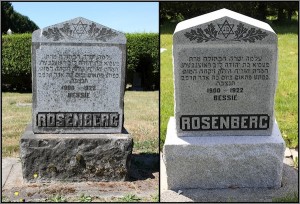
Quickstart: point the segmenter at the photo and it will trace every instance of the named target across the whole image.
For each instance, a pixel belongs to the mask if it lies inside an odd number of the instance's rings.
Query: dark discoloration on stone
[[[123,127],[125,75],[126,65],[126,39],[125,34],[86,19],[80,17],[41,29],[34,31],[32,35],[32,57],[33,91],[33,107],[32,111],[33,125],[33,132],[38,133],[121,133]]]
[[[123,134],[88,134],[82,135],[66,134],[62,135],[54,134],[33,134],[32,130],[29,126],[21,138],[20,144],[21,148],[20,154],[22,162],[23,178],[29,182],[49,182],[53,180],[66,181],[116,181],[125,180],[130,166],[130,159],[133,145],[133,141],[131,137],[127,132],[123,132]],[[33,178],[35,173],[38,178]]]
[[[121,181],[126,179],[129,171],[133,140],[123,127],[124,109],[124,98],[126,59],[126,39],[125,34],[80,17],[74,19],[34,31],[32,35],[32,67],[33,89],[32,126],[27,128],[20,141],[20,155],[22,162],[23,177],[26,182],[34,182],[67,181],[71,182],[82,181]]]

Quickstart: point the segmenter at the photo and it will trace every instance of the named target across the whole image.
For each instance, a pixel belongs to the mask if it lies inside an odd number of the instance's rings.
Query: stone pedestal
[[[178,137],[176,131],[175,118],[171,117],[168,124],[167,135],[163,151],[163,157],[166,167],[168,189],[174,190],[188,188],[193,188],[212,189],[217,188],[268,187],[277,188],[281,186],[282,173],[284,152],[285,148],[285,143],[280,133],[277,123],[274,123],[273,131],[271,136],[212,136],[190,137]]]
[[[25,181],[30,182],[49,182],[54,180],[59,181],[67,181],[71,182],[84,181],[124,181],[127,177],[130,165],[130,160],[133,144],[132,138],[124,128],[121,134],[34,134],[32,130],[32,124],[28,126],[20,141],[20,154],[22,165],[23,176]]]

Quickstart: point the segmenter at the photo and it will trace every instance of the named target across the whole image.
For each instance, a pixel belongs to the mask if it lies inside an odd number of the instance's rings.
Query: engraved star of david
[[[233,30],[232,30],[234,26],[234,24],[229,24],[227,20],[225,20],[223,24],[218,24],[218,26],[220,29],[218,33],[219,35],[221,32],[226,39],[230,34],[234,34]]]
[[[74,33],[78,35],[80,36],[78,37],[80,37],[87,32],[86,31],[87,24],[83,24],[81,20],[76,24],[72,24],[74,28]]]

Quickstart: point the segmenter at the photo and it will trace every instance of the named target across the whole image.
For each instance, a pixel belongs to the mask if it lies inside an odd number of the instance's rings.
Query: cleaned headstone
[[[169,189],[200,188],[204,189],[223,188],[264,187],[279,188],[281,184],[285,144],[274,117],[274,98],[277,81],[277,36],[269,25],[254,19],[226,9],[223,9],[178,23],[173,36],[173,56],[175,99],[175,117],[170,117],[163,152],[163,159],[166,165],[167,183]]]
[[[227,135],[271,135],[273,127],[274,116],[273,112],[274,106],[274,97],[277,81],[277,36],[269,25],[254,19],[224,9],[181,22],[178,24],[174,33],[173,46],[175,90],[175,99],[176,105],[175,114],[177,131],[180,136]]]
[[[133,144],[132,138],[123,127],[124,100],[126,57],[126,38],[124,34],[112,29],[80,17],[65,22],[34,31],[32,38],[33,105],[32,112],[33,124],[28,126],[20,141],[20,154],[24,180],[30,182],[49,182],[54,180],[65,181],[119,181],[127,178],[130,165],[130,161]]]
[[[126,56],[126,39],[124,34],[96,23],[90,21],[83,18],[75,18],[75,19],[34,31],[32,38],[32,56],[33,90],[33,131],[36,133],[121,133],[123,124],[123,108]]]
[[[273,187],[278,188],[281,186],[282,173],[285,145],[281,135],[277,124],[275,125],[271,136],[223,136],[181,137],[176,134],[175,123],[175,118],[171,116],[168,126],[167,134],[163,152],[163,157],[166,167],[168,188],[174,190],[188,188],[200,188],[204,189],[225,188]]]

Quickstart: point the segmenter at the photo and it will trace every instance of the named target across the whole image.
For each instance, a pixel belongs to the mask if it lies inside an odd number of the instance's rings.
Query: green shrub
[[[31,91],[31,34],[16,34],[14,35],[3,35],[2,38],[2,90],[11,89],[16,89],[20,91]]]
[[[146,90],[150,90],[154,89],[159,89],[159,35],[155,33],[136,33],[132,34],[126,34],[127,42],[127,67],[126,82],[133,84],[133,76],[134,72],[140,73],[142,86]]]
[[[9,91],[15,90],[20,91],[31,91],[31,34],[16,34],[12,35],[2,35],[2,81],[2,91],[10,90]],[[127,40],[127,62],[126,83],[133,84],[133,76],[136,71],[140,74],[142,81],[142,87],[146,90],[159,89],[159,35],[154,33],[135,33],[133,34],[126,34]]]

